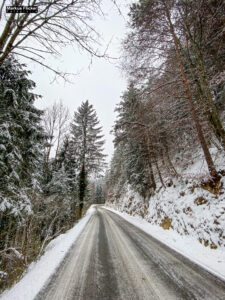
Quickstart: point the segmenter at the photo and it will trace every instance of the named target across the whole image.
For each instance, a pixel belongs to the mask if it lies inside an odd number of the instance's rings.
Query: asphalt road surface
[[[125,299],[131,300],[160,299],[166,300],[175,299],[205,299],[209,300],[218,299],[225,299],[225,283],[158,241],[126,221],[119,216],[102,208],[98,207],[95,214],[91,217],[87,225],[73,246],[58,270],[43,291],[37,296],[35,300],[83,300],[106,299],[110,300]]]

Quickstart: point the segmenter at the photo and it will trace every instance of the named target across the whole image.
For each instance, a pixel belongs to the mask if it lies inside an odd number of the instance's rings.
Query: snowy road
[[[225,299],[225,283],[210,274],[180,255],[115,214],[102,208],[97,208],[96,213],[92,216],[87,225],[66,257],[64,261],[48,285],[36,298],[36,300],[76,300],[81,299],[85,300],[104,299],[114,300],[119,299],[140,300],[149,299],[205,299],[209,300],[218,299]]]

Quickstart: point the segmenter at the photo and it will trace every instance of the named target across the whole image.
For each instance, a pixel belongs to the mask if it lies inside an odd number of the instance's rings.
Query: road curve
[[[58,270],[47,285],[34,300],[93,300],[98,299],[119,300],[126,299],[143,300],[147,299],[150,300],[161,299],[165,300],[176,299],[205,299],[209,300],[220,299],[225,299],[225,283],[158,241],[126,221],[119,216],[109,211],[96,206],[96,212],[90,219],[87,225],[69,252]]]

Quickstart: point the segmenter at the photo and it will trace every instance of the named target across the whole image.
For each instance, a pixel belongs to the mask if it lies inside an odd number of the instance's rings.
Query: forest
[[[69,229],[83,214],[93,201],[100,203],[104,201],[102,187],[101,173],[104,167],[103,138],[95,110],[88,100],[83,102],[70,121],[68,109],[60,102],[54,104],[43,112],[34,106],[35,98],[40,97],[32,92],[35,84],[28,76],[27,68],[11,56],[3,64],[0,69],[0,104],[0,197],[1,201],[0,208],[0,223],[1,289],[7,287],[19,278],[29,263],[41,256],[45,247],[52,239]]]
[[[225,143],[225,73],[224,68],[225,62],[224,1],[190,1],[140,0],[130,5],[128,23],[128,32],[122,43],[123,55],[121,63],[122,70],[128,80],[128,84],[115,111],[117,117],[112,131],[114,135],[114,153],[110,167],[106,172],[105,183],[106,204],[115,210],[138,218],[142,218],[157,228],[171,230],[182,238],[193,238],[193,242],[201,243],[205,247],[224,250],[225,244],[225,205],[225,163],[224,159]]]
[[[94,106],[85,98],[79,108],[74,112],[73,117],[69,114],[69,110],[61,100],[48,107],[48,100],[44,99],[47,108],[43,110],[37,109],[35,101],[43,96],[35,94],[34,90],[38,83],[31,80],[31,73],[29,69],[30,62],[40,65],[56,77],[52,79],[60,78],[67,82],[68,73],[48,63],[48,57],[60,55],[63,47],[74,44],[82,51],[87,53],[91,56],[101,56],[96,47],[99,35],[91,25],[92,16],[99,14],[101,9],[101,2],[83,1],[64,1],[52,0],[47,2],[20,0],[13,1],[8,0],[0,2],[0,23],[1,27],[0,38],[0,290],[2,291],[18,281],[31,262],[40,258],[49,242],[72,227],[83,215],[92,202],[104,202],[102,180],[105,156],[103,152],[104,141],[101,128]],[[32,5],[37,13],[30,13],[29,9],[21,13],[15,10]],[[7,5],[12,5],[12,10],[7,12]]]
[[[184,169],[191,165],[198,157],[199,153],[203,153],[204,159],[207,169],[199,181],[203,180],[202,184],[210,184],[212,188],[216,186],[224,173],[224,169],[216,167],[212,158],[211,149],[215,149],[224,156],[225,147],[224,112],[225,108],[224,71],[225,58],[224,53],[224,1],[161,1],[141,0],[130,6],[129,19],[129,32],[123,42],[123,55],[122,68],[129,80],[128,86],[116,108],[117,118],[113,129],[115,150],[110,169],[107,174],[108,191],[114,190],[113,197],[119,198],[123,191],[126,182],[144,196],[151,195],[158,187],[164,187],[169,184],[173,178],[178,178]]]
[[[46,53],[55,55],[60,51],[59,46],[75,41],[82,51],[86,51],[93,57],[107,58],[107,54],[98,52],[95,47],[98,34],[87,21],[101,10],[101,5],[96,1],[69,1],[66,6],[62,1],[51,0],[47,8],[40,3],[40,14],[33,18],[27,14],[11,14],[0,36],[0,248],[0,292],[9,287],[19,280],[31,262],[40,258],[49,242],[72,227],[81,218],[92,203],[102,203],[133,215],[138,215],[167,229],[172,228],[185,236],[196,231],[199,242],[214,249],[224,246],[224,205],[225,163],[224,159],[225,143],[225,21],[224,17],[225,5],[224,0],[135,0],[129,5],[128,30],[122,42],[122,56],[119,68],[127,80],[127,86],[115,108],[116,120],[112,130],[114,137],[114,153],[108,168],[105,161],[104,138],[97,113],[90,100],[85,99],[72,116],[61,100],[43,110],[36,108],[35,101],[41,97],[33,92],[38,82],[31,81],[29,66],[23,63],[21,57],[32,59],[65,80],[68,74],[60,72],[42,60]],[[209,212],[201,221],[198,209],[206,205]],[[23,42],[33,38],[38,46],[34,49]],[[169,189],[174,189],[171,197],[177,197],[168,202]],[[5,0],[0,9],[0,22],[4,5]],[[186,203],[176,201],[188,198]],[[62,19],[56,19],[61,12]],[[217,236],[213,241],[212,232]]]

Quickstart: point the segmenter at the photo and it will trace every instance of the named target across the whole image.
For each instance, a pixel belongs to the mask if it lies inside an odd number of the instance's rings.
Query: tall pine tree
[[[89,176],[99,174],[102,170],[104,166],[104,159],[103,148],[104,140],[102,140],[103,136],[101,133],[101,128],[95,111],[92,105],[87,101],[83,102],[74,115],[73,121],[71,125],[71,140],[76,154],[78,170],[78,184],[79,204],[80,216],[82,213],[83,205],[87,190],[87,180]]]
[[[41,173],[40,169],[42,157],[42,146],[45,136],[42,128],[40,124],[42,112],[34,107],[34,101],[38,96],[31,92],[35,85],[33,81],[28,78],[29,72],[24,68],[25,66],[18,63],[12,56],[10,59],[6,60],[0,69],[0,189],[1,211],[8,209],[15,214],[21,214],[22,211],[29,211],[31,207],[29,196],[30,191],[39,190],[39,184]]]

